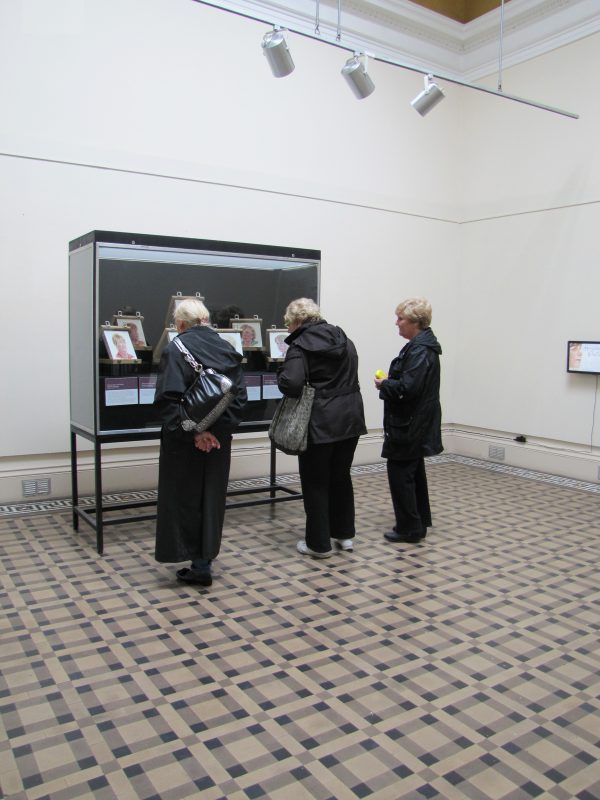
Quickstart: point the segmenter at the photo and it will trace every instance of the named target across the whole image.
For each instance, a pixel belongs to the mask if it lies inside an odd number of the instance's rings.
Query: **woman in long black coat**
[[[354,345],[342,329],[323,320],[317,303],[304,297],[291,302],[286,310],[284,320],[290,334],[285,341],[289,345],[284,363],[278,373],[278,387],[285,396],[298,397],[307,379],[316,391],[309,425],[307,450],[299,456],[299,468],[306,519],[305,539],[297,541],[297,550],[302,554],[324,559],[332,554],[332,542],[340,550],[353,550],[355,534],[355,513],[353,489],[350,471],[359,436],[366,433],[362,398],[358,381],[358,357]]]
[[[207,586],[212,583],[211,562],[218,554],[220,548],[230,465],[232,433],[239,423],[247,397],[240,355],[209,326],[209,312],[201,301],[191,298],[181,302],[175,312],[175,324],[181,341],[198,362],[228,376],[233,382],[234,399],[219,418],[205,431],[198,433],[182,431],[179,415],[180,399],[196,375],[174,342],[170,342],[162,353],[158,374],[155,402],[162,421],[159,469],[158,502],[155,557],[158,562],[174,563],[191,560],[190,566],[178,570],[177,577],[181,581]]]
[[[384,404],[384,439],[382,457],[387,459],[388,480],[396,519],[394,530],[383,534],[387,540],[395,542],[419,542],[424,538],[432,522],[424,457],[440,454],[443,450],[441,436],[441,409],[439,397],[441,347],[430,327],[432,313],[430,303],[423,298],[409,298],[396,307],[396,323],[400,336],[409,340],[391,364],[386,378],[375,378],[375,385]]]

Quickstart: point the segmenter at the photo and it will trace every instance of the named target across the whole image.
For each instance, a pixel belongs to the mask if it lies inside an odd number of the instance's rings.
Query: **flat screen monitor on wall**
[[[568,340],[567,359],[567,371],[572,373],[595,374],[600,374],[600,341],[590,341]]]

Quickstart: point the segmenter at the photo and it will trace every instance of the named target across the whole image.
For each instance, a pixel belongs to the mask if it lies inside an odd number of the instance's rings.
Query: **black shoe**
[[[424,539],[426,535],[426,531],[422,534],[401,534],[392,531],[384,533],[384,538],[389,541],[397,543],[417,543]]]
[[[177,571],[176,576],[178,580],[190,584],[205,586],[212,586],[212,576],[210,570],[197,571],[190,568],[183,568]]]

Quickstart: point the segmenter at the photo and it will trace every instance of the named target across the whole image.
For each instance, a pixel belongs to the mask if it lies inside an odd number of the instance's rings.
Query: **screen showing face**
[[[600,374],[600,342],[582,341],[568,341],[567,371],[572,372],[594,374]]]

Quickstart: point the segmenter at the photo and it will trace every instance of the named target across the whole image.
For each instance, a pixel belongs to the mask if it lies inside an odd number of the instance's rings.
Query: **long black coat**
[[[194,448],[194,432],[184,432],[179,426],[179,399],[194,377],[194,373],[174,343],[170,342],[162,353],[154,403],[160,412],[162,423],[160,452],[157,521],[155,558],[161,562],[178,562],[197,558],[214,559],[219,552],[224,515],[230,462],[232,434],[239,422],[247,397],[240,355],[208,326],[196,326],[179,335],[181,340],[199,362],[207,367],[211,367],[232,379],[236,396],[224,413],[209,429],[221,443],[221,448],[206,453]]]
[[[408,460],[435,455],[442,452],[441,427],[441,408],[439,399],[441,347],[430,327],[420,332],[404,346],[399,355],[391,363],[387,379],[381,383],[379,395],[384,401],[384,439],[382,457],[394,460]]]
[[[306,322],[285,338],[289,346],[284,363],[278,371],[278,387],[285,396],[296,397],[300,395],[307,376],[315,390],[315,396],[308,433],[308,444],[324,444],[357,437],[367,432],[364,417],[363,403],[358,380],[358,358],[354,344],[339,327],[331,325],[324,320]],[[306,359],[309,373],[306,377],[302,352]]]

